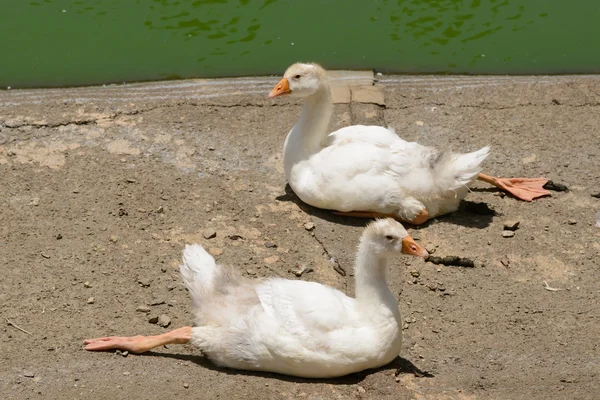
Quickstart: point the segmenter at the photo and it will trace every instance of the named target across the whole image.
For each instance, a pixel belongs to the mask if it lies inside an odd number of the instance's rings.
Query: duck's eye
[[[395,239],[394,236],[390,235],[387,235],[385,236],[386,240],[391,241],[393,241]]]
[[[298,74],[293,77],[296,79],[300,79],[301,75],[299,74]]]

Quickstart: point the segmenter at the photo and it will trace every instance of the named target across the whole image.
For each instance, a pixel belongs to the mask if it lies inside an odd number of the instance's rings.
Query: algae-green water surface
[[[282,73],[289,64],[299,60],[319,62],[328,68],[373,68],[382,72],[416,73],[442,72],[447,73],[524,74],[547,73],[600,73],[600,53],[596,50],[600,32],[600,2],[593,0],[554,1],[548,0],[239,0],[1,0],[0,5],[0,87],[58,86],[193,77],[208,77]]]

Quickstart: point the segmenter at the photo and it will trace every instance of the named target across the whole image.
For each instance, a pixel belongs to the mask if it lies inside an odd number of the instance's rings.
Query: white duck
[[[260,280],[251,280],[238,276],[235,271],[215,264],[214,259],[199,245],[186,246],[180,268],[182,277],[192,297],[197,326],[180,328],[158,336],[110,337],[84,340],[86,350],[120,349],[140,353],[165,344],[191,342],[202,350],[203,354],[219,366],[248,370],[265,371],[310,378],[330,378],[384,365],[398,356],[402,342],[402,324],[397,302],[387,285],[386,278],[387,261],[389,257],[400,252],[425,257],[428,253],[413,241],[401,224],[391,219],[376,221],[367,226],[360,240],[355,266],[356,298],[349,297],[334,288],[313,282],[275,278]]]
[[[356,125],[343,128],[331,133],[327,133],[333,110],[330,88],[326,72],[323,68],[316,64],[297,63],[289,67],[281,80],[270,93],[269,98],[289,94],[305,98],[304,105],[299,121],[288,134],[284,144],[284,164],[285,174],[291,187],[302,201],[318,208],[336,210],[340,214],[364,217],[388,216],[418,225],[435,216],[455,211],[468,191],[467,184],[478,178],[510,192],[518,198],[529,201],[533,198],[551,194],[542,187],[548,180],[522,178],[506,179],[480,174],[480,163],[488,156],[489,146],[474,152],[465,154],[438,151],[414,142],[405,142],[392,130],[377,126]]]

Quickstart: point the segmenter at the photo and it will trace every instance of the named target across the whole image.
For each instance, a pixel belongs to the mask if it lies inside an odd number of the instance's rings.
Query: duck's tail
[[[481,169],[480,165],[488,155],[491,147],[489,145],[474,152],[463,154],[448,152],[443,153],[432,159],[432,166],[433,172],[437,185],[442,191],[455,190],[465,186],[476,178]]]
[[[228,287],[237,283],[237,277],[231,269],[222,267],[216,264],[214,259],[200,244],[192,244],[185,247],[183,254],[183,262],[180,266],[180,273],[184,282],[190,293],[195,311],[199,313],[203,304],[212,296],[218,293],[222,293],[226,291]]]

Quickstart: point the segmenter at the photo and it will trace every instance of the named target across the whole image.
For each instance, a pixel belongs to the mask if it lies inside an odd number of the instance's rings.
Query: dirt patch
[[[495,213],[472,213],[465,209],[412,230],[410,234],[440,257],[451,255],[473,259],[475,268],[437,266],[414,258],[399,258],[389,270],[389,281],[404,317],[405,346],[398,361],[384,368],[326,382],[216,369],[191,346],[170,346],[142,356],[84,352],[81,341],[87,337],[161,333],[166,329],[148,321],[163,315],[170,317],[170,328],[191,324],[190,300],[177,273],[184,243],[198,242],[209,248],[219,262],[234,265],[247,277],[277,276],[326,282],[352,294],[352,261],[364,221],[341,217],[301,204],[286,184],[281,167],[281,148],[285,135],[297,119],[300,106],[293,101],[272,102],[264,98],[277,79],[233,80],[230,86],[193,81],[186,87],[173,83],[40,91],[0,92],[0,100],[6,105],[0,115],[0,224],[2,279],[0,283],[0,310],[4,325],[0,332],[0,387],[4,398],[146,399],[151,398],[306,399],[514,399],[549,398],[594,399],[600,397],[600,348],[595,337],[600,330],[600,229],[595,227],[600,177],[600,79],[594,77],[520,78],[422,78],[382,77],[387,108],[371,104],[338,104],[332,126],[339,127],[355,121],[393,126],[402,138],[467,152],[492,143],[492,154],[484,164],[487,173],[509,176],[545,176],[570,188],[531,203],[520,202],[477,183],[467,199],[487,204]],[[506,219],[521,222],[513,237],[502,237]],[[432,376],[415,376],[414,368],[429,372]],[[344,277],[334,270],[338,266],[348,272]],[[6,318],[29,333],[6,324]]]

